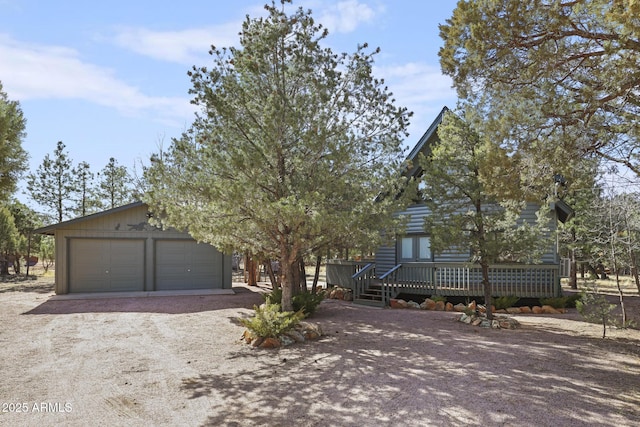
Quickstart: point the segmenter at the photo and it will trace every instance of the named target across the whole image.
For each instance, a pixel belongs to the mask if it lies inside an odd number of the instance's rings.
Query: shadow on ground
[[[474,328],[454,321],[452,316],[408,310],[380,310],[373,320],[361,321],[365,309],[326,304],[314,319],[322,324],[326,335],[321,341],[277,350],[257,350],[239,357],[256,359],[252,369],[225,373],[202,373],[197,376],[183,379],[182,390],[191,399],[207,399],[215,405],[204,425],[243,425],[317,426],[330,424],[343,426],[388,425],[516,425],[524,423],[535,425],[592,425],[611,426],[638,425],[640,421],[640,355],[637,342],[601,340],[526,327],[513,331]]]
[[[54,289],[54,284],[53,280],[47,280],[43,281],[40,277],[31,275],[27,276],[22,274],[18,275],[0,276],[0,293],[15,292],[27,292],[40,293],[42,294],[52,292]]]
[[[264,301],[261,294],[265,291],[261,288],[250,288],[243,286],[233,286],[234,295],[176,296],[160,296],[125,298],[75,299],[67,300],[49,300],[24,313],[28,315],[57,314],[85,313],[134,312],[174,314],[180,314],[239,308],[251,308],[256,304],[260,304]]]

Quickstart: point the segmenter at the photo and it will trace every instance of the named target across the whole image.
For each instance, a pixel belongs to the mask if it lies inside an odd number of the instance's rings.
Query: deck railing
[[[326,281],[329,286],[337,286],[351,289],[354,290],[354,283],[353,276],[363,269],[369,264],[373,264],[371,260],[359,261],[333,260],[328,260],[326,268]]]
[[[369,263],[363,267],[357,272],[352,276],[353,290],[353,298],[358,299],[370,286],[375,277],[375,263]]]
[[[483,296],[481,268],[477,265],[461,263],[402,263],[378,277],[383,286],[383,299],[386,304],[400,293],[451,296]],[[517,296],[523,298],[558,297],[561,293],[558,265],[540,264],[529,265],[513,264],[491,265],[489,273],[493,296]],[[355,295],[360,286],[373,280],[372,267],[367,267],[367,263],[338,263],[332,262],[327,264],[327,283],[353,288]],[[357,274],[365,268],[367,272]]]

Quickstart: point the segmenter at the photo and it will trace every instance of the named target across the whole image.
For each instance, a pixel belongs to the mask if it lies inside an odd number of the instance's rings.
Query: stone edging
[[[482,313],[486,312],[486,308],[482,305],[477,304],[473,301],[467,305],[461,303],[454,305],[450,303],[442,301],[437,301],[427,298],[421,305],[413,301],[405,301],[401,299],[390,299],[390,308],[397,308],[401,309],[408,308],[439,311],[464,312],[466,310],[478,311]],[[557,309],[547,305],[541,306],[532,306],[512,307],[502,310],[497,310],[492,306],[492,313],[511,314],[562,314],[566,313],[566,309]]]
[[[244,331],[242,336],[240,339],[246,343],[259,348],[278,348],[282,346],[287,346],[308,341],[316,340],[323,335],[322,329],[319,325],[309,322],[304,321],[299,323],[291,330],[275,338],[271,337],[265,338],[256,336],[255,334],[248,329]]]

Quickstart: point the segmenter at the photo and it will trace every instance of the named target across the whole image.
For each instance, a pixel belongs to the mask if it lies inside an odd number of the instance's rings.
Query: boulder
[[[533,306],[532,309],[532,313],[537,314],[542,314],[542,307],[538,306]]]
[[[459,312],[464,312],[464,310],[468,307],[464,304],[460,303],[454,306],[454,311]]]
[[[547,305],[544,305],[540,308],[542,309],[542,313],[547,314],[560,314],[560,312],[558,310],[551,306]]]
[[[452,303],[448,302],[445,305],[445,311],[449,312],[454,311],[454,305]]]
[[[510,307],[506,309],[507,313],[512,314],[520,314],[521,312],[521,311],[520,307]]]
[[[407,307],[409,308],[418,309],[420,308],[420,305],[416,302],[412,301],[408,301],[407,303]]]
[[[270,338],[265,338],[261,344],[258,346],[261,348],[277,348],[281,346],[281,342],[276,338],[274,338],[268,337]]]
[[[436,302],[429,298],[428,298],[424,300],[425,308],[425,309],[430,310],[435,310],[436,308]]]
[[[390,302],[390,307],[393,308],[401,308],[399,309],[407,308],[407,302],[401,299],[391,299]]]
[[[445,309],[445,302],[441,300],[440,300],[435,303],[435,310],[438,311],[444,311]]]
[[[244,340],[245,343],[249,344],[253,341],[254,337],[252,333],[248,330],[245,330],[243,333],[242,338],[240,339]]]
[[[300,332],[296,330],[290,330],[292,331],[288,331],[285,335],[289,337],[295,341],[299,343],[301,343],[305,342],[305,340],[304,335]]]
[[[528,306],[524,306],[520,307],[520,313],[527,314],[531,313],[532,311],[530,307]]]
[[[283,347],[284,346],[288,346],[293,344],[296,343],[296,340],[285,334],[278,337],[279,340]]]
[[[471,310],[475,311],[477,307],[476,301],[474,299],[467,307]]]

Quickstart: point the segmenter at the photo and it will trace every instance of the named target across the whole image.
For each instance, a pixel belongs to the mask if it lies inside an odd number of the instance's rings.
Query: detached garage
[[[56,294],[111,292],[145,292],[183,290],[231,290],[231,257],[223,254],[211,245],[196,242],[186,233],[170,230],[159,230],[148,223],[150,216],[147,205],[140,201],[128,205],[38,229],[33,232],[54,236],[56,251]]]

